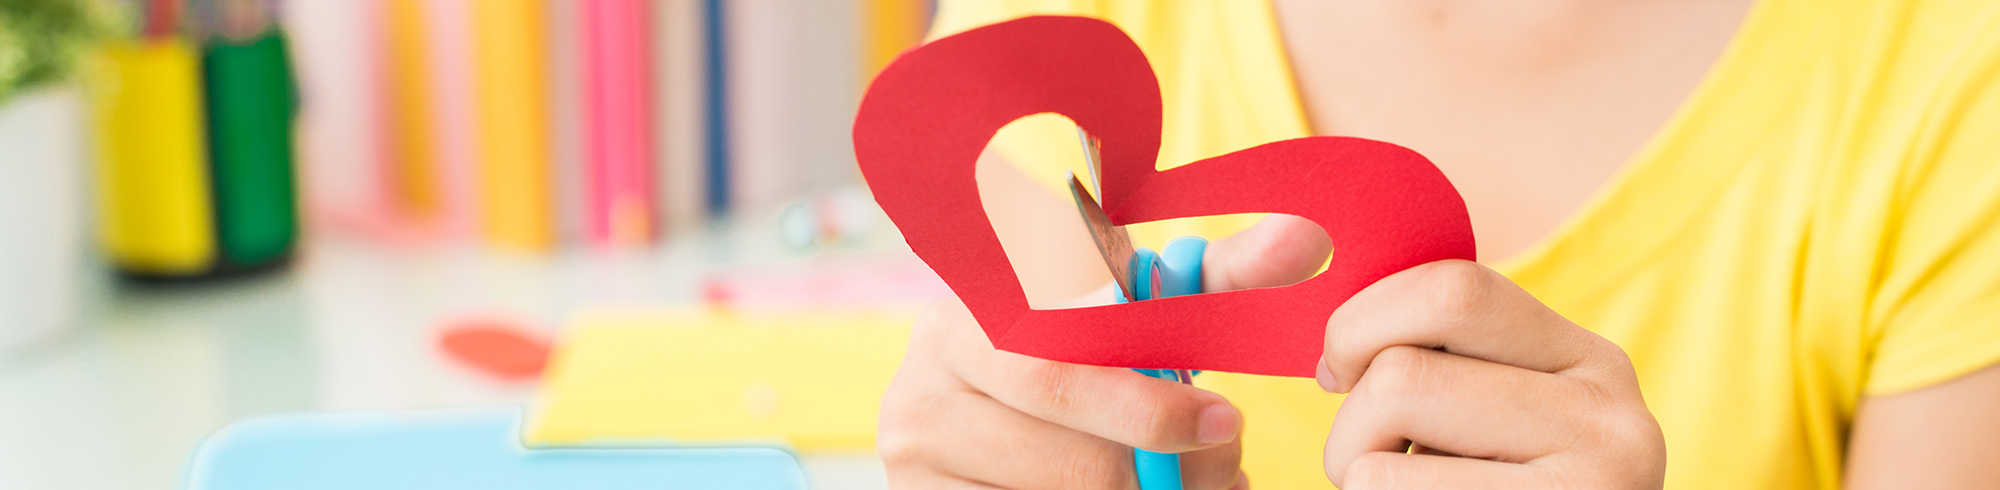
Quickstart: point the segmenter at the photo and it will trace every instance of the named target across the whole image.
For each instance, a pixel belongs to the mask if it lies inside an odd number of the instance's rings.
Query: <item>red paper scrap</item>
[[[508,322],[489,320],[466,321],[449,327],[439,337],[439,347],[450,357],[489,376],[506,381],[525,381],[537,378],[542,374],[551,350],[549,341],[524,333],[526,329]]]

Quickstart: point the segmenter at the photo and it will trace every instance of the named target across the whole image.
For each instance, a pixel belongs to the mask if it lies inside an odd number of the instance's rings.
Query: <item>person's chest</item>
[[[1379,2],[1274,0],[1279,27],[1313,133],[1388,140],[1424,153],[1449,176],[1465,198],[1480,242],[1480,256],[1491,259],[1511,257],[1542,240],[1598,193],[1655,134],[1695,88],[1730,41],[1751,0],[1717,0],[1698,2],[1606,2],[1555,0],[1521,2]]]

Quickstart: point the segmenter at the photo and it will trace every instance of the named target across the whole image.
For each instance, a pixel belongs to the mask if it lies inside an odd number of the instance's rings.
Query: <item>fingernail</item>
[[[1334,377],[1332,373],[1322,357],[1317,364],[1315,378],[1318,384],[1324,392],[1333,393],[1338,389],[1338,382]]]
[[[1235,439],[1241,425],[1241,414],[1232,406],[1226,403],[1208,406],[1200,413],[1198,421],[1198,440],[1204,445],[1215,445],[1229,442]]]

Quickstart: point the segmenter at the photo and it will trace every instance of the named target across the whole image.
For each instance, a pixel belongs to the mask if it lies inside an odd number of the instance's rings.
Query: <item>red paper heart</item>
[[[903,54],[872,82],[859,110],[853,133],[858,162],[879,204],[897,225],[914,251],[938,273],[971,311],[996,348],[1056,361],[1121,367],[1189,369],[1312,377],[1328,315],[1355,293],[1387,275],[1430,261],[1474,258],[1475,245],[1464,203],[1443,174],[1425,158],[1401,146],[1358,138],[1308,137],[1271,143],[1163,171],[1154,168],[1161,136],[1161,99],[1157,81],[1140,48],[1113,25],[1093,18],[1044,16],[1024,18],[979,28],[935,41]],[[1127,224],[1183,217],[1239,213],[1286,213],[1310,219],[1326,230],[1336,249],[1327,272],[1290,286],[1177,297],[1097,307],[1051,310],[1032,310],[981,205],[975,180],[975,161],[995,132],[1015,119],[1040,113],[1061,113],[1102,140],[1102,204],[1113,222]]]

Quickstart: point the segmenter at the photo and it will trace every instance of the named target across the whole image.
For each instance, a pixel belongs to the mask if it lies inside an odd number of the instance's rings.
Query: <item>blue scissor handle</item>
[[[1201,293],[1201,264],[1207,241],[1198,237],[1182,237],[1169,242],[1163,255],[1142,247],[1134,251],[1132,268],[1134,290],[1139,300],[1153,299],[1156,288],[1158,297],[1169,297]],[[1141,490],[1182,490],[1179,454],[1153,452],[1135,448],[1133,453],[1136,474]],[[1182,371],[1167,369],[1134,369],[1148,376],[1178,382],[1191,382],[1180,379]],[[1116,299],[1119,303],[1127,302],[1121,292]]]

